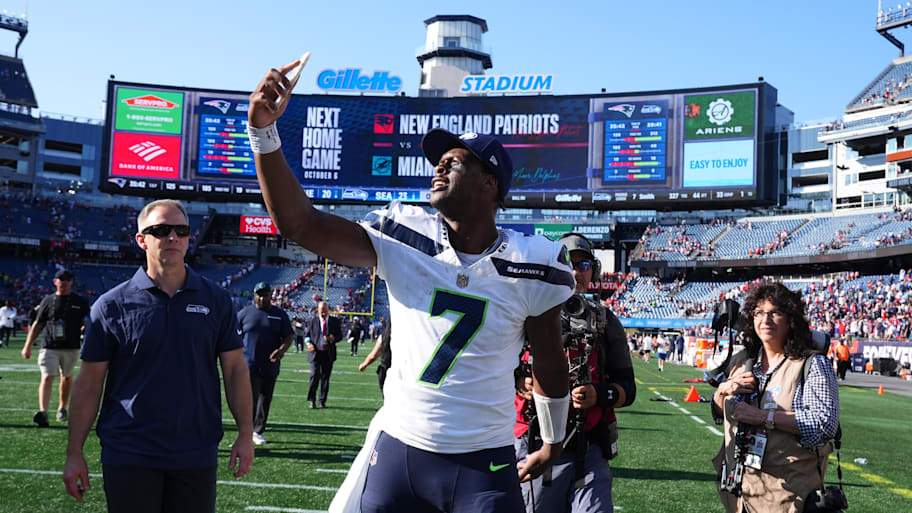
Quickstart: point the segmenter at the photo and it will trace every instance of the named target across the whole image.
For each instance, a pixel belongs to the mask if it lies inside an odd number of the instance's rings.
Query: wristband
[[[252,151],[257,154],[266,154],[271,153],[281,148],[281,143],[275,122],[265,127],[261,128],[254,127],[248,123],[247,130],[250,146]]]
[[[561,398],[553,398],[540,395],[533,390],[533,396],[540,427],[540,435],[544,443],[551,444],[561,443],[565,437],[570,403],[570,393]]]

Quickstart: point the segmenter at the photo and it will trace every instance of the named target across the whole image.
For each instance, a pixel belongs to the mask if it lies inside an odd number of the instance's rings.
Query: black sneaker
[[[48,416],[47,412],[38,411],[33,417],[33,421],[40,427],[48,427],[49,425]]]
[[[62,422],[67,422],[68,420],[68,414],[66,409],[61,409],[57,411],[56,417],[57,421]]]

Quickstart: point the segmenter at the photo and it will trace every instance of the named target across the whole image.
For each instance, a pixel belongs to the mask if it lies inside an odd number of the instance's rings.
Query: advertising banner
[[[126,88],[119,88],[116,97],[116,114],[115,129],[172,134],[180,134],[182,125],[184,94],[175,92]]]
[[[115,132],[113,138],[113,155],[111,169],[111,175],[118,176],[130,176],[148,178],[178,179],[180,172],[180,162],[181,138],[177,136],[168,136],[130,133],[126,132]]]
[[[240,216],[240,234],[266,234],[277,235],[278,232],[270,216]]]
[[[764,143],[772,133],[775,89],[764,83],[687,90],[593,95],[482,96],[436,98],[377,95],[395,79],[380,72],[370,75],[352,67],[321,72],[328,86],[346,89],[367,87],[375,96],[329,95],[292,95],[277,126],[285,159],[307,196],[319,203],[386,203],[394,200],[427,204],[435,163],[426,161],[420,141],[432,129],[441,128],[456,134],[474,133],[494,136],[506,147],[513,164],[512,186],[503,203],[510,208],[626,209],[699,208],[767,204],[778,198],[773,146]],[[98,186],[106,192],[148,194],[160,191],[221,201],[260,201],[254,162],[246,132],[249,93],[109,82],[103,167]],[[125,153],[124,134],[180,136],[179,155],[172,169],[153,168],[148,175],[138,171],[149,162],[137,162]],[[494,76],[496,86],[525,88],[528,76]],[[137,149],[148,156],[158,151],[148,146]],[[169,152],[174,147],[150,141]],[[124,181],[122,175],[138,178]]]
[[[704,139],[714,139],[738,137],[752,137],[754,133],[755,109],[755,91],[719,93],[700,95],[685,95],[684,99],[685,107],[685,140]]]
[[[858,351],[863,354],[866,360],[871,360],[877,358],[892,358],[901,364],[912,363],[912,343],[886,342],[882,342],[858,341],[859,348]]]

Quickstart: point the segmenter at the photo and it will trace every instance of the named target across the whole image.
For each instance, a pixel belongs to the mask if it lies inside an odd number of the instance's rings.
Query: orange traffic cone
[[[695,386],[692,385],[690,389],[684,398],[684,402],[699,402],[700,398],[699,393],[696,391]]]
[[[883,385],[880,385],[878,389],[878,395],[884,395],[884,390]]]

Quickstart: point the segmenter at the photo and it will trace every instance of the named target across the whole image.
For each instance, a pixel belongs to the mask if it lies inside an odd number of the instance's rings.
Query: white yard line
[[[306,509],[290,508],[286,508],[270,506],[247,506],[244,511],[260,511],[271,512],[294,513],[326,513],[326,510],[314,510]]]
[[[330,491],[334,492],[339,489],[336,487],[330,487],[303,485],[280,483],[263,483],[240,481],[224,481],[220,480],[216,483],[222,485],[242,486],[268,488],[277,488],[300,489],[322,491]],[[4,469],[0,468],[0,473],[13,473],[39,475],[53,475],[62,476],[62,471],[52,471],[25,469]],[[94,473],[90,473],[89,477],[102,478],[103,474]]]
[[[338,491],[338,487],[328,487],[305,485],[299,485],[280,483],[260,483],[240,481],[228,481],[218,480],[217,484],[225,485],[242,486],[253,487],[272,488],[300,489],[322,491]]]
[[[709,431],[719,436],[723,436],[723,434],[714,427],[707,424],[704,420],[693,414],[688,410],[682,407],[659,392],[653,389],[654,394],[682,412],[686,414],[692,419],[699,423],[704,425]]]

